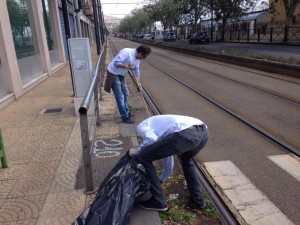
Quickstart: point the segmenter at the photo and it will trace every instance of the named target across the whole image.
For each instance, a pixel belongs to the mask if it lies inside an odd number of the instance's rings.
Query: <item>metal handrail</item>
[[[94,137],[92,138],[92,142],[90,142],[90,132],[88,118],[88,112],[87,114],[93,96],[94,98],[94,108],[93,115],[96,119],[94,120],[95,124],[92,125],[94,136],[95,134],[96,125],[100,125],[100,120],[99,99],[99,95],[98,86],[100,90],[100,96],[101,94],[101,87],[96,84],[101,84],[102,76],[104,70],[100,70],[106,46],[106,42],[102,47],[96,66],[93,73],[92,79],[90,83],[87,91],[84,97],[79,109],[80,125],[82,145],[83,155],[83,160],[85,179],[86,186],[85,191],[87,193],[94,191],[93,181],[91,161],[91,148],[93,147],[93,143]]]
[[[92,97],[95,87],[95,86],[97,82],[100,77],[100,76],[98,77],[100,66],[101,60],[104,52],[104,48],[102,48],[102,50],[100,54],[97,62],[96,67],[93,73],[94,74],[90,83],[88,89],[82,102],[79,109],[79,113],[87,113],[88,110],[90,105],[90,100],[91,102]]]

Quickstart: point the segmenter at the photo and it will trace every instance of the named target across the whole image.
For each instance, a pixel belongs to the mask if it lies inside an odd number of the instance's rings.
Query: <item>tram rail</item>
[[[300,150],[286,142],[277,137],[273,134],[265,130],[255,123],[246,118],[245,118],[217,101],[203,93],[191,87],[186,83],[159,66],[147,59],[145,61],[154,67],[162,73],[174,80],[193,92],[205,99],[225,112],[229,114],[249,127],[270,140],[272,142],[278,145],[288,152],[300,157]],[[196,66],[196,69],[204,72],[230,81],[238,84],[252,89],[279,99],[283,101],[287,102],[300,108],[300,101],[289,98],[276,93],[271,92],[254,86],[249,84],[230,79],[226,77],[221,74],[214,73],[208,70],[203,69]],[[298,82],[294,82],[292,83],[298,85]],[[187,65],[190,67],[193,65]],[[233,67],[230,64],[229,67]],[[182,61],[181,63],[185,64]],[[227,67],[227,65],[224,66]],[[286,81],[288,80],[283,80]]]
[[[224,225],[238,225],[242,224],[241,219],[241,218],[237,219],[236,214],[235,216],[226,204],[225,204],[223,200],[219,195],[217,191],[215,190],[213,186],[209,181],[203,170],[199,167],[198,163],[194,160],[195,165],[198,169],[197,171],[199,179],[203,187],[211,200],[220,213],[220,219]],[[142,94],[143,97],[147,103],[150,107],[152,111],[155,115],[159,115],[162,114],[161,110],[153,100],[149,94],[148,94],[147,90],[143,89]],[[138,86],[134,77],[132,73],[129,73],[132,79],[136,86],[137,88]],[[110,44],[111,48],[113,49],[115,53],[117,53],[117,49],[115,47],[111,42]]]
[[[270,133],[265,131],[255,124],[247,119],[236,113],[212,98],[191,87],[186,83],[175,76],[170,72],[166,71],[166,69],[163,69],[148,60],[145,61],[150,64],[162,73],[166,75],[174,81],[178,83],[203,99],[217,107],[231,116],[246,125],[251,129],[255,131],[259,135],[264,137],[272,143],[280,147],[284,151],[282,152],[287,152],[298,157],[300,156],[298,149],[290,145],[284,141]],[[252,85],[248,86],[248,84],[231,80],[241,86],[245,86],[252,89],[263,93],[276,98],[280,99],[280,101],[284,101],[297,107],[299,107],[299,100],[290,99],[275,93],[270,93],[266,90],[261,89],[256,87]],[[214,186],[215,184],[211,182],[209,178],[206,173],[205,169],[201,168],[201,164],[199,167],[199,163],[196,163],[199,168],[199,170],[208,181],[208,184]],[[298,85],[299,83],[284,79],[283,81],[292,83]],[[148,91],[144,89],[144,96],[149,95]],[[204,72],[212,74],[212,71],[202,70]],[[157,105],[155,102],[151,105]],[[235,216],[235,212],[230,212],[234,214]],[[213,191],[218,192],[216,189]],[[218,194],[221,199],[223,198]],[[197,66],[196,69],[200,69]],[[217,77],[220,74],[216,74]],[[145,98],[151,98],[150,96]],[[277,79],[276,77],[273,79]],[[161,111],[161,109],[158,110]]]

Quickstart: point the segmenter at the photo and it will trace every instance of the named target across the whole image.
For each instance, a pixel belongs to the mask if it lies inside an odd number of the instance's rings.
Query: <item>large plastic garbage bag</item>
[[[150,184],[148,177],[142,164],[138,163],[136,159],[131,157],[127,154],[122,157],[106,177],[100,186],[93,203],[71,224],[74,225],[124,225],[127,221],[134,203],[134,200],[144,194],[149,190]]]

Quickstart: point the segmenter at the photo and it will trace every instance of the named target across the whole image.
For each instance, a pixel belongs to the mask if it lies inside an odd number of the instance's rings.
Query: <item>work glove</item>
[[[138,147],[131,147],[129,150],[129,156],[133,157],[134,156],[138,153],[139,150]]]
[[[130,70],[134,70],[134,66],[131,62],[127,65],[127,69]]]

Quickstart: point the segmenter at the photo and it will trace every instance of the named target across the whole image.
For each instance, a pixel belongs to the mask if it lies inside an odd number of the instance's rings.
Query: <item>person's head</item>
[[[151,53],[151,49],[150,47],[145,45],[143,45],[139,46],[136,50],[137,50],[137,54],[136,58],[139,59],[144,59]]]

